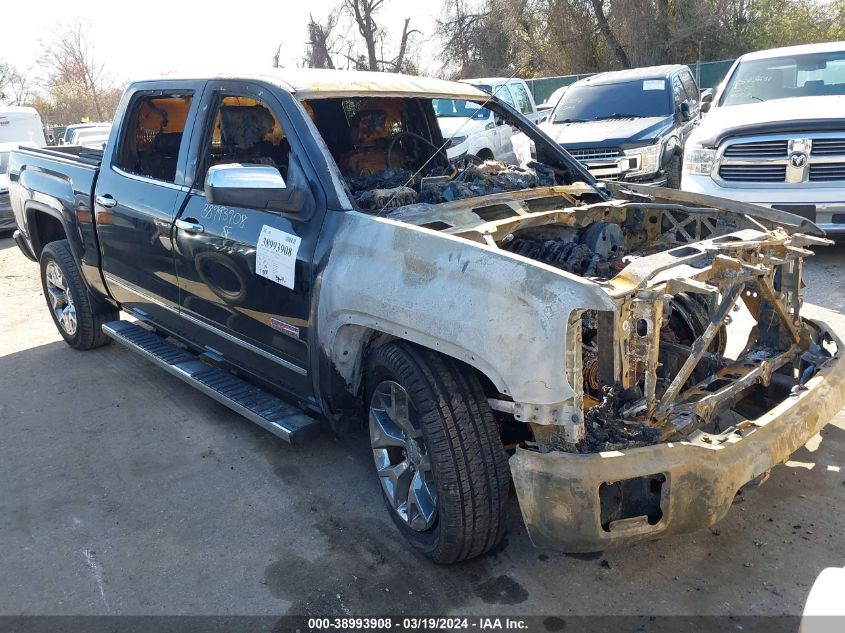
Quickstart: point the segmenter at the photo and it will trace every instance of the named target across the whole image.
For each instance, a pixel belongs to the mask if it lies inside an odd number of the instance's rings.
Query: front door
[[[188,82],[170,90],[138,91],[131,95],[122,116],[123,125],[113,142],[112,163],[102,166],[96,185],[95,198],[96,223],[101,251],[103,272],[110,292],[121,304],[165,328],[178,328],[178,295],[171,241],[171,229],[175,215],[188,193],[182,181],[184,160],[189,136],[203,84]]]
[[[303,169],[307,163],[301,145],[288,132],[292,126],[280,103],[265,90],[242,83],[217,82],[209,84],[202,110],[210,113],[206,130],[196,146],[197,168],[194,183],[177,218],[174,238],[181,316],[194,324],[194,335],[200,343],[232,364],[262,380],[289,391],[304,402],[312,398],[308,342],[311,327],[310,302],[312,278],[312,261],[321,217],[314,215],[315,202],[311,193],[304,212],[292,215],[275,211],[210,204],[202,188],[209,166],[234,163],[276,166],[290,187],[296,184],[308,190]]]

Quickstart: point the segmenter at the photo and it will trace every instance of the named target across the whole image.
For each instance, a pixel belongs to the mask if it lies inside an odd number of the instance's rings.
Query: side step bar
[[[320,431],[320,422],[303,413],[300,409],[224,370],[210,365],[198,359],[195,355],[172,344],[150,331],[127,321],[120,320],[103,324],[102,329],[105,334],[119,343],[138,353],[175,376],[272,433],[291,443],[297,443]]]

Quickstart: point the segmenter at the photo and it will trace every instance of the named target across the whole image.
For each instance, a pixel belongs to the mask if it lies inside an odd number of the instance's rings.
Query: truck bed
[[[94,167],[99,167],[102,161],[103,155],[103,150],[96,149],[82,146],[59,146],[55,147],[35,148],[21,148],[30,153],[44,156],[52,158],[57,158],[65,160],[70,159]]]

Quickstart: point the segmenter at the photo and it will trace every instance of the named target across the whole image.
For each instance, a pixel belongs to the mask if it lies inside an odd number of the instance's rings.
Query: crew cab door
[[[310,328],[310,299],[313,276],[312,258],[323,214],[316,212],[317,202],[304,173],[310,166],[301,144],[293,133],[294,123],[279,101],[264,88],[242,81],[209,82],[201,107],[206,116],[197,129],[189,160],[194,170],[192,184],[176,220],[173,236],[181,316],[193,325],[191,338],[230,364],[305,401],[312,397],[308,344]],[[210,167],[234,164],[276,168],[289,188],[297,188],[302,197],[302,208],[292,212],[212,203],[203,188]],[[267,263],[288,271],[283,280],[267,271]],[[284,241],[284,251],[267,248]]]
[[[95,218],[105,280],[111,295],[122,304],[159,325],[171,328],[178,326],[178,293],[170,235],[174,216],[187,195],[184,183],[184,163],[187,153],[188,140],[205,82],[154,82],[148,91],[142,87],[125,97],[119,112],[120,128],[110,141],[105,154],[110,160],[101,167],[95,187]]]

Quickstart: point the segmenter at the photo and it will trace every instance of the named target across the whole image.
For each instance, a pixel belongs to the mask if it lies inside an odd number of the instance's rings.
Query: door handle
[[[95,203],[105,208],[114,208],[117,204],[117,200],[113,198],[110,194],[103,195],[95,195]]]
[[[181,229],[187,232],[192,233],[203,233],[204,229],[203,225],[199,224],[194,218],[189,218],[185,219],[178,219],[174,222],[177,229]]]

